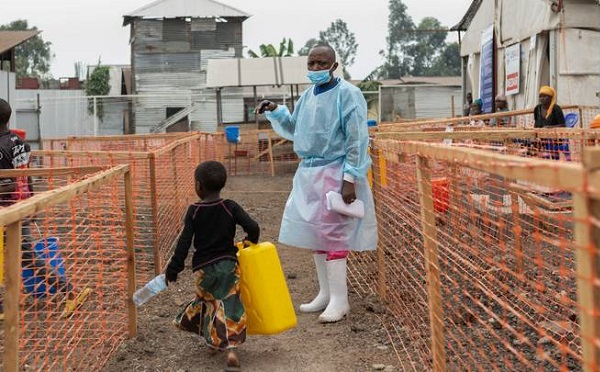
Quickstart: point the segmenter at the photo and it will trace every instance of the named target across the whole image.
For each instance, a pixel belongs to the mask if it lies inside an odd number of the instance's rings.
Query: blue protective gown
[[[368,153],[368,129],[366,117],[367,112],[366,103],[360,90],[346,81],[340,80],[332,89],[316,94],[318,87],[312,86],[303,93],[297,103],[294,113],[290,114],[288,107],[280,105],[275,111],[265,113],[274,130],[281,136],[294,142],[294,151],[302,159],[293,180],[293,187],[285,207],[280,231],[279,240],[283,244],[315,250],[332,251],[349,250],[360,251],[377,249],[377,229],[372,192],[367,181],[366,175],[371,163]],[[344,174],[353,175],[357,199],[364,201],[366,215],[361,219],[345,216],[326,208],[326,193],[331,190],[341,192]]]

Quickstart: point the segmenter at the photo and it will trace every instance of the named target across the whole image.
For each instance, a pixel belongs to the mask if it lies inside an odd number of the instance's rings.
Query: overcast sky
[[[55,78],[75,76],[74,63],[80,61],[86,64],[96,64],[100,57],[103,64],[130,64],[129,27],[122,27],[123,16],[151,2],[147,0],[8,0],[3,2],[0,12],[0,24],[6,24],[18,19],[26,19],[30,25],[42,30],[43,40],[52,42],[52,50],[55,55],[51,64],[51,73]],[[258,50],[258,46],[263,43],[277,44],[285,37],[292,38],[297,51],[309,39],[318,36],[319,31],[325,30],[335,19],[343,19],[355,35],[359,46],[354,65],[348,69],[354,79],[361,79],[382,63],[379,51],[385,48],[388,17],[388,0],[305,0],[297,1],[237,0],[223,0],[219,2],[232,6],[252,15],[244,24],[244,43],[249,49]],[[450,27],[456,24],[466,12],[472,0],[403,0],[416,24],[425,16],[435,16],[443,24]],[[452,40],[456,40],[456,35],[451,33]]]

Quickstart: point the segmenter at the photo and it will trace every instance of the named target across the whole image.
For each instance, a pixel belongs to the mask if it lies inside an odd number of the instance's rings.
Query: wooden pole
[[[385,254],[386,252],[386,246],[383,241],[383,232],[381,226],[378,230],[379,240],[378,238],[377,257],[377,290],[380,296],[384,301],[387,300],[387,271]],[[371,166],[372,172],[373,193],[375,202],[376,214],[381,216],[380,205],[381,205],[379,201],[382,196],[382,190],[380,182],[376,182],[381,179],[380,170],[381,163],[378,158],[382,155],[382,150],[372,151],[370,152],[377,154],[377,162],[373,161]],[[376,163],[379,166],[375,166]]]
[[[204,150],[202,145],[203,143],[202,138],[206,136],[206,135],[201,133],[201,134],[198,135],[198,145],[197,143],[198,149],[198,163],[199,165],[202,161],[203,157],[203,150]],[[204,141],[204,143],[207,143],[207,141]]]
[[[5,282],[6,288],[5,292],[4,305],[5,318],[4,323],[4,344],[3,367],[5,372],[17,372],[19,369],[19,298],[21,286],[21,220],[9,224],[6,230],[7,242],[5,250],[5,270],[6,278]]]
[[[127,262],[128,284],[127,290],[128,302],[128,337],[131,338],[136,336],[137,332],[137,313],[135,305],[133,301],[133,296],[136,286],[136,265],[135,258],[134,235],[133,188],[131,172],[129,169],[124,175],[125,203],[125,223],[126,231],[127,253]]]
[[[419,189],[421,209],[421,221],[423,238],[424,242],[426,274],[429,302],[429,312],[431,332],[431,348],[433,356],[433,370],[437,372],[446,371],[446,365],[443,312],[441,290],[440,269],[439,265],[436,238],[437,231],[436,227],[431,180],[431,170],[427,159],[419,154],[416,159],[417,171],[417,180]]]
[[[224,134],[219,134],[217,135],[213,135],[212,138],[213,139],[212,143],[214,144],[215,156],[216,160],[224,162],[224,156],[222,153],[223,150],[221,145],[223,141]]]
[[[600,259],[599,255],[600,241],[600,229],[591,221],[600,219],[600,200],[591,196],[587,189],[573,193],[574,218],[575,222],[574,231],[576,254],[576,261],[578,300],[580,311],[581,342],[583,351],[584,371],[597,371],[600,367],[600,349],[597,344],[600,339],[600,318],[597,314],[600,307],[600,288],[596,283],[600,274]],[[600,173],[600,151],[584,151],[583,164],[589,175]]]
[[[253,86],[253,100],[254,106],[255,108],[258,104],[257,91],[257,85]],[[255,123],[257,130],[259,126],[259,118],[257,114],[255,114]]]
[[[273,152],[272,140],[270,134],[268,134],[268,150],[270,166],[271,176],[274,177],[275,175],[274,163]]]
[[[379,173],[379,179],[382,187],[387,187],[388,184],[387,179],[387,163],[385,157],[384,157],[381,149],[378,149],[378,153]]]
[[[251,159],[253,160],[257,160],[261,157],[269,152],[271,148],[277,147],[289,141],[285,139],[281,139],[276,142],[262,151],[260,152]],[[270,133],[266,133],[269,138],[271,134]]]
[[[455,164],[451,164],[450,167],[449,196],[449,220],[453,226],[453,228],[459,227],[460,223],[458,218],[460,205],[462,205],[462,193],[460,189],[459,183],[459,179],[460,171],[459,165]]]
[[[524,252],[522,246],[522,230],[520,222],[520,214],[519,193],[510,190],[511,205],[513,220],[513,225],[514,247],[516,262],[516,271],[519,276],[524,279],[523,275],[524,273]]]
[[[171,165],[173,173],[173,194],[175,197],[175,210],[178,214],[180,210],[180,203],[185,196],[185,195],[179,195],[180,189],[178,182],[179,178],[178,177],[178,172],[177,168],[178,162],[176,158],[176,152],[174,148],[170,153],[171,161]]]
[[[161,262],[159,251],[158,232],[158,210],[157,195],[156,162],[156,158],[154,153],[150,153],[149,169],[150,181],[150,193],[152,213],[152,223],[153,227],[152,231],[153,237],[154,266],[154,271],[155,275],[159,275],[162,271]]]

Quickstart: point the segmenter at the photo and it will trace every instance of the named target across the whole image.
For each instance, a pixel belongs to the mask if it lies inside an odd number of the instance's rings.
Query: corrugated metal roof
[[[179,18],[183,17],[200,18],[235,17],[243,17],[248,19],[251,15],[235,8],[212,0],[157,0],[124,16],[124,26],[130,23],[132,18]]]
[[[0,53],[3,53],[19,45],[41,33],[41,31],[37,30],[28,30],[24,31],[0,31]]]
[[[451,28],[450,31],[466,31],[482,3],[482,0],[473,0],[468,10],[459,23]]]

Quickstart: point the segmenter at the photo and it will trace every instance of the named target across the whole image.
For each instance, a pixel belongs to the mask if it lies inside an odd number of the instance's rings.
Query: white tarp
[[[467,63],[467,67],[466,69],[468,86],[466,88],[466,92],[471,92],[473,95],[473,99],[477,99],[479,90],[479,74],[480,58],[480,54],[478,53],[469,55]]]
[[[564,27],[567,28],[573,27],[580,28],[592,29],[600,31],[600,7],[597,2],[597,0],[564,0],[564,4],[565,8],[564,13]]]
[[[480,36],[482,31],[491,24],[495,24],[497,53],[496,89],[501,92],[506,86],[506,73],[502,56],[506,54],[506,47],[520,42],[520,68],[519,93],[511,96],[509,100],[509,107],[514,109],[534,107],[538,102],[538,91],[540,86],[551,84],[551,77],[557,91],[557,101],[562,105],[570,104],[599,105],[596,93],[600,88],[600,54],[596,48],[600,43],[600,6],[593,0],[564,0],[564,10],[560,13],[552,12],[549,1],[533,0],[484,0],[461,41],[461,56],[467,56],[465,91],[479,92],[477,74],[480,63]]]
[[[527,58],[525,71],[526,74],[523,100],[523,104],[516,107],[533,108],[538,102],[538,88],[549,83],[549,63],[547,57],[547,51],[548,37],[544,34],[535,35],[535,43],[533,46],[530,39],[528,43],[523,46],[526,47]]]
[[[480,46],[480,33],[497,18],[497,46],[513,44],[529,38],[533,35],[545,31],[556,29],[561,26],[561,14],[552,12],[549,1],[535,0],[483,0],[480,7],[461,41],[461,55],[466,56],[472,53],[478,53]],[[562,24],[563,28],[580,28],[600,30],[600,6],[593,0],[564,0],[564,18]],[[496,9],[494,2],[498,4]]]
[[[299,56],[297,57],[278,57],[256,58],[238,58],[228,59],[208,60],[207,73],[207,87],[213,88],[222,87],[253,86],[272,86],[304,84],[309,83],[306,77],[307,69],[307,56]],[[343,69],[340,64],[333,75],[340,77],[343,76]]]
[[[564,30],[560,30],[559,38],[561,47],[558,54],[559,64],[559,74],[600,74],[600,32],[580,29],[568,29]],[[600,24],[600,16],[598,21]]]
[[[558,35],[559,44],[558,51],[558,64],[557,89],[558,101],[563,104],[598,105],[598,99],[595,94],[600,88],[600,53],[597,48],[600,46],[600,32],[596,31],[577,29],[566,29]],[[590,48],[596,48],[594,53]]]
[[[559,75],[557,79],[557,100],[562,105],[567,105],[574,104],[588,106],[600,106],[600,101],[596,95],[596,93],[600,88],[600,75],[583,76],[571,75]]]
[[[473,18],[467,31],[466,31],[461,39],[461,56],[466,56],[472,54],[477,54],[480,52],[481,42],[481,33],[494,22],[494,0],[484,0],[480,6],[479,9]]]
[[[556,28],[559,24],[560,18],[558,14],[552,12],[550,6],[549,2],[537,0],[499,0],[501,9],[499,23],[501,26],[501,38],[498,42],[498,45],[512,44],[526,39],[539,32]]]

